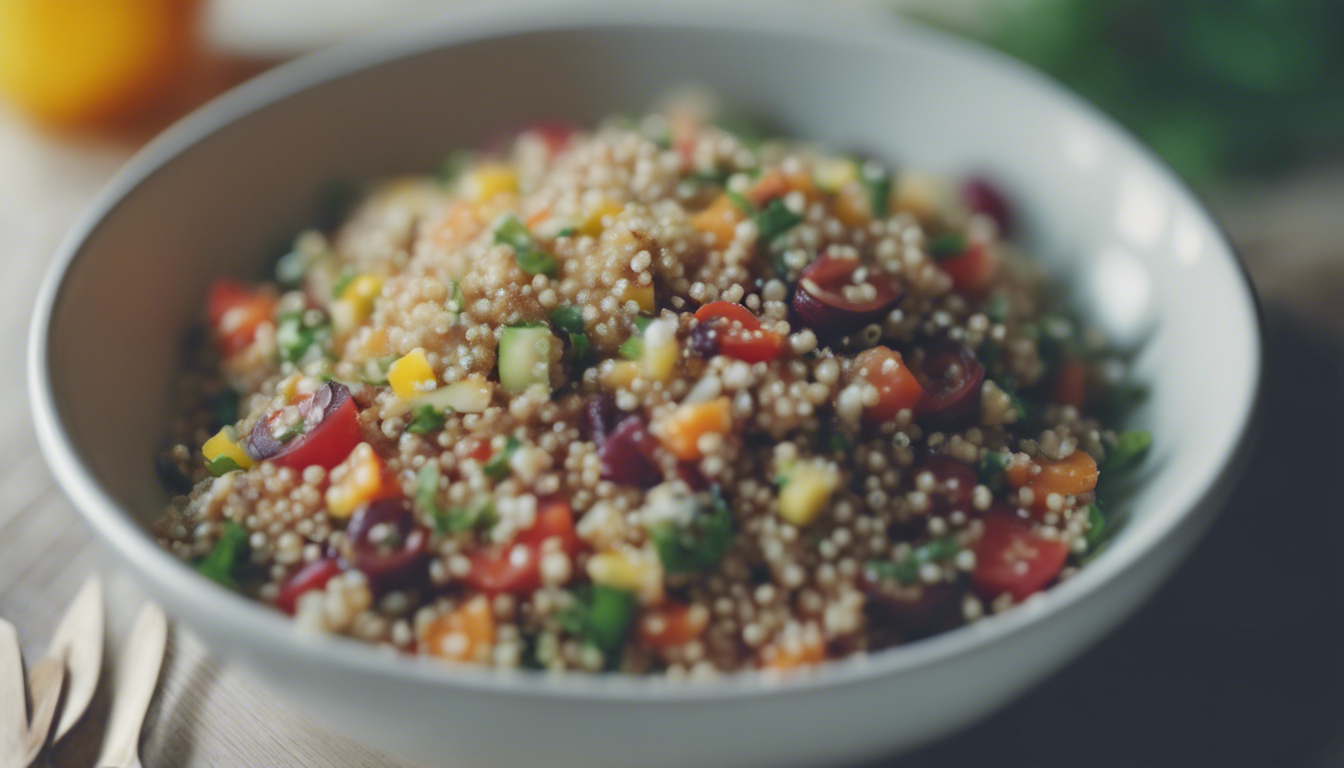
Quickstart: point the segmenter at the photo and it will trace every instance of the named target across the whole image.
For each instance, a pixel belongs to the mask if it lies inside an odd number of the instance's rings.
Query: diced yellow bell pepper
[[[680,349],[675,337],[675,328],[668,320],[654,320],[643,332],[643,347],[640,359],[640,370],[649,380],[666,381],[671,377],[680,356]]]
[[[332,483],[325,495],[328,513],[335,518],[347,518],[359,507],[375,498],[383,489],[383,464],[367,443],[360,443],[343,463],[332,470]]]
[[[797,463],[792,469],[779,497],[779,512],[784,519],[797,526],[805,526],[813,523],[824,509],[834,491],[838,488],[840,479],[838,470],[830,463],[823,460],[810,460]]]
[[[248,469],[255,465],[255,460],[244,450],[243,441],[239,440],[233,427],[227,425],[202,446],[202,451],[207,461],[212,462],[222,457],[231,458],[241,469]]]
[[[514,168],[503,164],[488,164],[475,169],[466,180],[468,194],[478,202],[487,202],[499,194],[517,192],[519,185],[518,173]]]
[[[608,200],[597,205],[587,216],[579,229],[581,234],[595,237],[601,234],[605,228],[603,222],[606,216],[616,216],[624,210],[624,206],[616,202]]]
[[[815,186],[823,191],[832,193],[837,191],[850,182],[857,180],[857,168],[855,162],[848,158],[835,157],[819,159],[814,165],[813,174]]]
[[[622,303],[633,300],[637,303],[641,311],[650,313],[654,311],[655,307],[655,290],[653,285],[636,285],[632,284],[623,292],[622,299]]]
[[[380,294],[385,280],[378,275],[368,274],[362,274],[352,279],[349,284],[342,292],[339,298],[349,303],[354,324],[359,324],[366,320],[372,315],[375,301]]]
[[[635,378],[639,376],[641,368],[639,362],[628,360],[623,361],[616,361],[602,377],[602,383],[608,389],[619,389],[628,388]]]
[[[636,593],[644,602],[653,602],[661,593],[662,574],[660,565],[644,551],[609,551],[595,554],[588,560],[587,567],[588,575],[594,583]]]
[[[406,355],[392,363],[387,372],[388,381],[397,396],[405,400],[413,399],[437,388],[437,378],[422,348],[416,348]]]

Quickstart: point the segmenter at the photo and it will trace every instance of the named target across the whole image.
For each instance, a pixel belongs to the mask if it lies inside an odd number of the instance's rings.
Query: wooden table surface
[[[1257,724],[1286,728],[1282,705],[1265,714],[1265,693],[1294,696],[1270,683],[1245,691],[1192,676],[1211,642],[1228,649],[1224,661],[1245,670],[1266,653],[1318,659],[1293,647],[1235,645],[1248,632],[1278,632],[1261,622],[1214,617],[1196,607],[1217,598],[1224,568],[1246,566],[1226,559],[1247,557],[1266,568],[1266,553],[1246,554],[1260,534],[1244,503],[1227,513],[1208,543],[1155,602],[1099,648],[988,722],[895,763],[902,765],[1189,765],[1221,754],[1220,764],[1289,764],[1274,744],[1253,740]],[[0,615],[17,625],[27,659],[38,659],[58,616],[87,574],[98,571],[106,581],[111,631],[107,656],[119,651],[118,636],[145,597],[100,548],[51,477],[37,449],[27,403],[25,349],[30,310],[37,283],[63,230],[134,147],[110,141],[57,139],[37,133],[0,107],[0,331],[0,390],[12,393],[0,402]],[[407,766],[328,731],[272,698],[266,689],[213,655],[189,632],[176,627],[142,751],[148,768],[210,766]],[[1293,365],[1317,365],[1313,380],[1334,383],[1301,397],[1284,393],[1280,406],[1300,408],[1314,396],[1325,409],[1341,401],[1340,348],[1330,333],[1344,331],[1344,249],[1338,237],[1337,213],[1344,208],[1344,174],[1333,173],[1300,180],[1280,190],[1241,197],[1222,206],[1236,237],[1249,248],[1253,272],[1268,293],[1280,349],[1291,350]],[[1312,701],[1330,700],[1330,725],[1311,725],[1312,755],[1344,756],[1344,676],[1339,675],[1344,626],[1334,610],[1332,631],[1305,634],[1331,641],[1313,674],[1298,680],[1299,688],[1327,678],[1335,682],[1309,691]],[[1224,747],[1189,744],[1164,724],[1173,703],[1220,712],[1247,713],[1245,727],[1216,741]],[[105,685],[88,716],[54,753],[54,766],[80,768],[94,764],[107,705]],[[1160,716],[1092,701],[1108,691],[1114,701],[1157,701]],[[1313,592],[1324,585],[1316,574],[1289,572],[1287,590]],[[1341,513],[1338,498],[1299,495],[1303,506]],[[1065,724],[1066,736],[1041,740],[1041,721]],[[1275,505],[1278,489],[1250,488],[1247,493]],[[1298,617],[1301,627],[1314,628],[1324,614],[1307,611]],[[1305,453],[1306,466],[1324,459],[1317,451]],[[1137,663],[1146,653],[1159,665]],[[1305,421],[1321,419],[1321,412],[1308,412]],[[1329,584],[1344,587],[1332,570]],[[1328,547],[1320,557],[1339,560]],[[1259,608],[1280,603],[1265,597]],[[1175,669],[1172,658],[1191,662]],[[1284,471],[1302,471],[1301,461]]]

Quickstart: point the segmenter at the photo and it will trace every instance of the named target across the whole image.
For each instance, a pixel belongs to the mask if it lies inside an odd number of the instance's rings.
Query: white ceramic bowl
[[[288,65],[220,99],[152,143],[114,180],[62,246],[38,304],[31,346],[31,394],[42,446],[57,476],[93,528],[172,615],[318,721],[431,764],[595,766],[781,766],[831,764],[897,750],[938,736],[988,712],[1068,660],[1127,614],[1167,575],[1221,503],[1244,446],[1258,387],[1261,348],[1254,296],[1228,244],[1195,199],[1150,154],[1089,107],[1024,67],[969,44],[888,22],[838,22],[824,9],[737,2],[706,5],[576,7],[486,12],[362,41]],[[475,145],[497,128],[557,115],[587,123],[614,109],[642,109],[661,87],[685,79],[707,83],[731,102],[772,115],[798,136],[879,149],[909,166],[952,173],[981,169],[1004,183],[1023,212],[1029,242],[1055,267],[1085,310],[1121,339],[1144,339],[1136,369],[1154,391],[1140,418],[1156,435],[1144,482],[1129,502],[1131,518],[1111,548],[1075,578],[1015,611],[901,649],[844,661],[784,685],[752,674],[710,685],[678,685],[638,679],[494,673],[381,654],[352,641],[303,635],[278,614],[216,586],[157,547],[145,528],[165,502],[150,461],[166,432],[179,332],[199,314],[204,287],[217,274],[258,276],[269,246],[300,228],[323,181],[430,169],[452,148]]]

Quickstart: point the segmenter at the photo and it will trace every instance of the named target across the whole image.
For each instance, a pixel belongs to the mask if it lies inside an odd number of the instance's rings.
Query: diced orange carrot
[[[1005,470],[1005,478],[1010,486],[1016,488],[1020,488],[1026,485],[1032,480],[1035,463],[1027,460],[1018,461],[1016,460],[1010,460]]]
[[[484,226],[477,205],[467,201],[458,201],[449,205],[441,217],[430,229],[430,239],[437,245],[445,249],[452,250],[462,246],[477,236]]]
[[[1093,490],[1096,486],[1099,475],[1097,464],[1089,454],[1081,450],[1076,450],[1070,456],[1057,460],[1041,459],[1037,462],[1041,467],[1041,471],[1033,477],[1029,484],[1035,495],[1037,503],[1042,503],[1047,494],[1076,495]]]
[[[860,184],[853,182],[844,186],[836,193],[832,206],[833,212],[839,220],[847,226],[855,227],[865,225],[872,220],[872,207]]]
[[[747,213],[726,194],[722,194],[707,208],[691,217],[690,222],[691,226],[710,235],[716,248],[725,248],[733,239],[736,227],[747,218]]]
[[[549,207],[544,207],[526,218],[525,224],[528,230],[533,230],[546,221],[550,217],[551,212]]]
[[[914,408],[924,394],[923,388],[914,374],[904,362],[900,353],[884,346],[877,346],[859,353],[855,358],[855,366],[862,378],[878,390],[877,404],[865,407],[865,416],[882,422],[892,418],[901,410]]]
[[[801,644],[784,646],[768,645],[761,652],[761,662],[764,667],[777,670],[788,670],[820,663],[826,659],[826,649],[823,641],[818,637],[805,639]]]
[[[488,661],[487,655],[495,642],[495,619],[488,599],[483,595],[478,595],[450,613],[434,621],[427,629],[423,643],[427,653],[456,661],[483,663]]]
[[[681,406],[662,422],[661,439],[667,449],[682,460],[696,460],[704,456],[698,441],[702,436],[710,433],[725,434],[732,429],[731,406],[728,397],[720,397],[713,400]]]
[[[691,606],[681,603],[671,602],[647,612],[638,624],[638,631],[641,641],[651,646],[665,648],[681,646],[699,637],[708,626],[709,612],[702,606]]]
[[[816,196],[816,190],[811,177],[806,173],[785,174],[777,169],[764,174],[746,195],[747,199],[755,206],[762,207],[771,200],[785,195],[795,190],[800,191],[810,200]]]

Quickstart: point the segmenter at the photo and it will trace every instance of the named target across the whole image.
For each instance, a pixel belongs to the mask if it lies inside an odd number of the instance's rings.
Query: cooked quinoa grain
[[[1115,433],[1096,417],[1125,388],[1105,373],[1119,368],[1078,324],[1050,307],[1040,276],[1009,242],[1008,204],[985,180],[971,180],[962,204],[946,184],[819,148],[781,140],[750,141],[676,106],[637,123],[613,121],[590,133],[551,123],[524,131],[489,151],[457,156],[440,176],[393,180],[371,190],[336,228],[303,232],[268,283],[217,282],[207,299],[207,343],[192,344],[174,442],[158,459],[163,479],[178,496],[159,524],[163,544],[213,578],[292,615],[301,626],[451,660],[507,667],[662,674],[699,680],[755,666],[786,670],[909,642],[1006,609],[1071,573],[1105,542],[1097,480],[1133,465],[1147,445],[1146,433]]]

